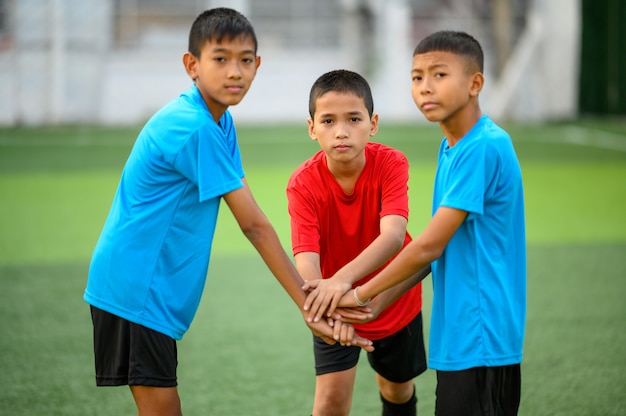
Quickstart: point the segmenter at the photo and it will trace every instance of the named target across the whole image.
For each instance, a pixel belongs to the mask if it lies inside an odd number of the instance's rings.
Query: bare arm
[[[358,295],[361,300],[369,299],[405,280],[410,278],[414,273],[421,270],[439,257],[456,231],[468,215],[466,211],[445,207],[440,207],[431,220],[424,231],[406,246],[386,268],[369,281],[359,288]],[[352,290],[342,298],[340,305],[351,306],[356,305]]]
[[[223,196],[229,207],[244,234],[259,253],[270,270],[302,312],[303,306],[306,296],[302,288],[304,282],[296,270],[290,259],[285,252],[273,227],[256,202],[245,179],[243,179],[244,186]],[[316,335],[332,339],[335,337],[333,329],[324,321],[313,324],[307,324]],[[371,350],[371,342],[356,336],[352,344],[361,346],[367,350]]]
[[[320,265],[320,257],[318,253],[314,252],[300,252],[293,257],[295,257],[296,269],[305,281],[305,288],[309,282],[322,282],[323,277],[322,277]],[[349,309],[343,308],[338,308],[336,313],[331,317],[335,320],[340,319],[344,321],[362,322],[372,319],[371,307],[350,307]]]
[[[401,249],[406,233],[407,219],[399,215],[387,215],[380,219],[380,234],[356,257],[339,270],[330,278],[315,283],[315,287],[308,296],[304,305],[304,309],[310,311],[307,317],[308,321],[319,321],[325,311],[329,317],[337,306],[342,296],[349,291],[354,283],[373,272],[384,264]],[[308,290],[310,285],[305,285],[303,289]]]
[[[373,313],[371,320],[376,318],[385,308],[393,303],[409,290],[420,282],[431,273],[431,267],[430,264],[424,268],[396,285],[384,291],[374,298],[369,305]],[[365,321],[358,321],[348,320],[348,322],[367,322]]]

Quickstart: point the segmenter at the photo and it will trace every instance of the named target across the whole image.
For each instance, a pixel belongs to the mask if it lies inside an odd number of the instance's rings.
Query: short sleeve
[[[400,215],[408,219],[409,212],[408,203],[408,194],[409,164],[407,158],[399,151],[389,152],[389,156],[385,160],[380,173],[383,181],[380,217],[391,215]]]
[[[466,211],[470,213],[469,219],[471,219],[471,214],[482,215],[484,208],[484,203],[488,172],[492,170],[489,154],[485,145],[479,141],[474,141],[471,145],[457,150],[461,150],[454,159],[447,176],[448,182],[445,193],[441,198],[440,206],[445,206]]]
[[[314,197],[307,191],[307,187],[300,184],[296,184],[297,178],[292,177],[289,182],[287,189],[288,209],[291,225],[291,236],[293,255],[306,251],[320,253],[320,226],[315,207]]]
[[[203,201],[223,195],[243,186],[241,179],[243,175],[240,153],[233,129],[227,136],[215,123],[206,123],[193,133],[184,143],[175,161],[175,167],[186,177],[198,187],[199,199]]]

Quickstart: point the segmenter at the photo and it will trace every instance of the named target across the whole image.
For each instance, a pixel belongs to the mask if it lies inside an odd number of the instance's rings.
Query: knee
[[[350,411],[351,401],[349,397],[345,397],[340,394],[336,395],[327,395],[323,397],[317,397],[314,404],[313,416],[348,416]]]
[[[404,383],[395,383],[387,381],[379,383],[380,392],[383,398],[389,402],[398,404],[402,404],[407,402],[413,397],[415,390],[414,384],[412,380]]]

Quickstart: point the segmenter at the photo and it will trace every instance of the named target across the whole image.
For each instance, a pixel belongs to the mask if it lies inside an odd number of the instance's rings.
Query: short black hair
[[[191,27],[189,35],[188,51],[195,56],[199,58],[203,45],[208,41],[214,39],[219,43],[225,38],[229,38],[233,39],[239,36],[251,38],[254,44],[254,52],[257,53],[258,44],[254,28],[247,18],[239,12],[229,8],[219,7],[204,11],[196,18]]]
[[[439,31],[432,34],[420,41],[414,51],[413,56],[434,51],[439,51],[448,52],[464,56],[472,63],[477,66],[480,72],[483,72],[484,64],[484,57],[482,48],[479,42],[473,36],[461,31]]]
[[[347,70],[333,70],[322,75],[315,81],[311,89],[309,97],[309,114],[313,120],[316,108],[316,101],[323,95],[329,92],[352,93],[363,100],[371,119],[374,110],[373,105],[373,99],[370,87],[366,79],[358,73]]]

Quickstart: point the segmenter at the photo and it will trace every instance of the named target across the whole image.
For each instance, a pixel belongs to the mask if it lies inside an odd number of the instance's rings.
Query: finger
[[[359,346],[368,352],[373,352],[374,350],[373,344],[371,341],[361,337],[357,336],[355,338],[355,345]]]
[[[343,325],[341,321],[336,321],[334,325],[333,326],[333,337],[336,341],[340,341],[340,343],[342,342],[341,337],[341,330]]]
[[[323,340],[328,344],[332,345],[337,342],[333,339],[333,329],[327,326],[327,322],[311,323],[307,323],[307,325],[310,329],[313,334]]]
[[[307,296],[304,303],[303,308],[305,311],[309,310],[312,304],[315,300],[319,292],[315,290],[312,290]]]
[[[365,313],[356,311],[349,309],[342,309],[340,313],[341,319],[345,320],[343,321],[349,320],[353,320],[360,321],[369,319],[373,318],[373,314],[371,313]]]
[[[314,280],[307,280],[302,287],[303,290],[305,291],[309,291],[313,289],[317,288],[320,281],[321,280],[318,279]]]
[[[319,322],[322,317],[324,310],[324,299],[325,295],[318,292],[312,304],[310,305],[309,312],[307,319],[309,319],[309,322]]]
[[[354,333],[353,326],[348,324],[343,323],[342,326],[341,331],[341,335],[342,345],[351,346],[353,341]]]
[[[370,310],[366,310],[366,308],[348,308],[338,307],[333,314],[334,319],[342,319],[345,321],[349,319],[354,320],[364,320],[373,318],[374,314]],[[339,315],[339,317],[336,316]]]
[[[332,315],[336,308],[338,304],[341,297],[341,295],[339,296],[332,296],[330,304],[327,310],[327,316],[332,316]]]
[[[316,322],[320,320],[325,313],[330,304],[331,300],[332,302],[332,297],[324,296],[325,297],[319,296],[318,296],[312,307],[317,307],[314,320]],[[313,311],[310,312],[313,313]]]
[[[333,339],[333,338],[322,335],[319,337],[325,342],[330,345],[332,345],[336,344],[336,340]]]

